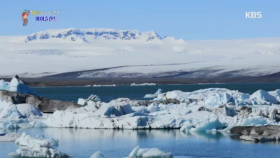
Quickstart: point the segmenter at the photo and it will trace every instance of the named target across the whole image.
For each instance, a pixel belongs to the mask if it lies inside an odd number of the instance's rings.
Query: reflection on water
[[[63,128],[48,128],[44,129],[21,129],[15,132],[20,133],[25,132],[33,136],[40,134],[42,134],[48,137],[59,139],[60,143],[59,150],[60,150],[77,158],[88,158],[96,151],[101,151],[107,158],[121,158],[129,155],[133,148],[139,145],[142,148],[148,148],[155,147],[167,152],[170,152],[178,158],[189,157],[197,158],[206,157],[241,157],[256,158],[271,157],[269,158],[277,157],[276,155],[280,154],[280,145],[276,144],[268,143],[263,144],[259,143],[245,143],[233,136],[224,133],[214,132],[200,132],[184,133],[177,130],[106,130]],[[18,148],[12,143],[0,143],[0,155],[5,155],[16,150]]]

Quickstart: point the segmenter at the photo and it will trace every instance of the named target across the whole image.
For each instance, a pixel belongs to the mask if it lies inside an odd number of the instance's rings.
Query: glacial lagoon
[[[275,142],[265,143],[253,143],[240,140],[233,136],[217,132],[197,132],[185,133],[178,130],[111,130],[89,129],[59,128],[34,129],[20,129],[15,132],[20,133],[25,132],[32,136],[41,135],[51,138],[59,139],[59,150],[73,156],[73,158],[88,158],[97,151],[101,151],[107,158],[120,158],[128,156],[131,151],[137,146],[144,148],[151,148],[155,147],[167,152],[171,152],[175,157],[173,158],[244,158],[275,158],[279,157],[280,151],[280,144]],[[6,143],[0,143],[0,153],[1,157],[7,157],[8,153],[14,152],[18,148],[13,141]]]
[[[268,157],[270,158],[279,157],[280,151],[280,145],[278,142],[256,143],[240,140],[237,136],[229,135],[228,133],[212,132],[180,132],[180,130],[122,130],[88,129],[64,128],[30,128],[28,129],[20,128],[16,130],[0,130],[0,133],[10,133],[14,132],[19,133],[25,132],[31,136],[44,135],[49,138],[54,138],[59,140],[59,144],[58,149],[63,152],[73,156],[75,158],[88,158],[97,151],[101,151],[107,158],[120,158],[128,156],[131,151],[137,146],[144,148],[158,148],[166,152],[171,152],[174,158],[213,158],[211,157],[228,158],[242,157],[249,158],[261,158]],[[280,84],[205,84],[201,85],[165,85],[138,87],[123,86],[111,87],[60,87],[32,88],[39,94],[44,97],[51,99],[56,99],[77,102],[77,98],[85,98],[92,94],[99,95],[102,101],[109,101],[113,99],[125,97],[132,99],[141,100],[145,94],[152,94],[158,89],[162,89],[164,92],[173,90],[192,91],[206,88],[215,87],[226,88],[251,94],[257,90],[262,89],[268,91],[280,88]],[[7,157],[8,154],[18,149],[14,142],[0,142],[0,153],[1,157]]]

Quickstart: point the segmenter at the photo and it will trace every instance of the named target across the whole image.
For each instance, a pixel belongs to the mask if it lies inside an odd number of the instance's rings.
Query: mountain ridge
[[[69,28],[67,29],[48,30],[37,32],[27,36],[24,40],[25,43],[30,42],[38,40],[57,39],[70,39],[71,41],[75,41],[80,39],[84,42],[88,44],[90,40],[98,40],[102,39],[109,40],[138,40],[147,41],[160,40],[163,38],[154,31],[141,32],[137,30],[120,30],[101,28],[91,28],[85,29]]]

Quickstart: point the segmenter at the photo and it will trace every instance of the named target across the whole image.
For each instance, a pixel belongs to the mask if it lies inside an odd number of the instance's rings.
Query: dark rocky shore
[[[240,139],[245,140],[258,142],[271,141],[276,141],[280,140],[280,126],[278,125],[266,125],[264,126],[239,126],[233,127],[230,131],[231,134],[235,134],[240,135]]]
[[[0,90],[0,99],[8,102],[12,102],[14,104],[21,104],[25,103],[30,104],[34,106],[44,113],[52,113],[57,110],[66,110],[75,109],[81,107],[81,105],[72,102],[56,100],[51,100],[37,96],[26,94],[19,93],[15,92]]]

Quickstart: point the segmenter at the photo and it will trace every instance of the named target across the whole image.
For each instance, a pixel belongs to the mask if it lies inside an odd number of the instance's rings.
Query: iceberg
[[[10,91],[21,93],[28,94],[32,95],[39,96],[38,94],[31,89],[20,80],[18,78],[14,77],[13,77],[9,85],[10,85],[9,90]]]
[[[15,104],[8,102],[0,100],[0,118],[20,118],[22,116],[20,112],[17,110],[17,106]]]
[[[29,104],[16,104],[17,110],[21,115],[21,117],[28,118],[38,116],[42,116],[42,114],[40,110],[33,106]]]
[[[81,98],[79,98],[77,104],[85,106],[87,101],[87,99]]]
[[[140,84],[132,83],[131,86],[157,86],[157,84],[155,83],[144,83]]]
[[[84,106],[85,106],[89,105],[95,102],[100,102],[101,101],[99,97],[96,95],[93,94],[91,95],[86,99],[80,98],[78,99],[78,103],[76,103]]]
[[[30,136],[25,133],[21,133],[23,134],[14,142],[18,145],[19,145],[19,149],[14,152],[8,154],[9,157],[12,158],[31,157],[42,157],[59,158],[70,157],[70,156],[54,148],[56,146],[58,146],[58,140],[54,139],[46,139],[43,135],[39,136],[37,136],[34,138]]]
[[[38,94],[31,89],[20,80],[16,77],[13,77],[10,83],[3,81],[5,80],[0,80],[0,90],[3,90],[15,92],[27,94],[38,96],[39,96]]]
[[[272,124],[276,123],[274,121],[267,118],[265,118],[261,116],[256,116],[254,117],[243,118],[237,119],[239,118],[235,117],[235,124],[238,126],[248,126],[263,125]]]
[[[254,103],[256,105],[266,105],[277,104],[278,102],[278,100],[276,99],[277,98],[271,95],[267,92],[263,90],[259,90],[257,91],[251,95],[251,99]]]
[[[29,128],[44,128],[48,127],[69,128],[82,128],[105,129],[179,129],[182,131],[202,131],[227,129],[237,126],[276,124],[280,121],[280,107],[277,99],[278,91],[266,92],[260,90],[251,95],[235,91],[222,88],[208,88],[190,92],[172,91],[162,94],[158,94],[156,99],[147,101],[131,100],[127,98],[118,98],[107,103],[101,102],[99,97],[95,95],[91,95],[88,99],[79,99],[78,103],[84,106],[75,109],[61,110],[57,110],[52,114],[44,114],[39,110],[31,105],[27,104],[14,104],[0,100],[0,119],[0,128],[6,129]],[[165,102],[162,100],[176,100],[176,102]]]
[[[160,93],[161,95],[162,91],[161,89],[158,89],[157,92],[156,92],[153,94],[147,94],[143,97],[146,98],[156,98]]]
[[[4,80],[0,80],[0,90],[7,90],[8,92],[10,85],[9,87],[9,83],[5,82]]]
[[[161,158],[172,158],[172,157],[171,153],[164,152],[157,148],[140,148],[138,145],[137,148],[136,146],[130,154],[129,154],[128,158],[142,157],[145,158],[152,158],[156,157]]]
[[[105,158],[105,156],[99,151],[98,151],[94,153],[90,158]]]
[[[8,133],[6,134],[0,134],[0,142],[13,142],[17,140],[21,135],[17,133]]]
[[[146,158],[172,158],[172,157],[171,153],[164,152],[157,148],[141,148],[138,146],[134,148],[127,158],[139,158],[137,157]],[[105,158],[105,156],[99,151],[98,151],[94,153],[90,158]]]
[[[0,100],[0,118],[15,118],[13,119],[20,118],[31,118],[37,116],[42,116],[42,113],[38,109],[33,106],[29,104],[15,104],[8,102]]]
[[[212,106],[217,106],[224,105],[229,102],[232,97],[227,93],[215,93],[215,94],[208,96],[205,100],[205,105]]]
[[[278,101],[279,103],[280,101],[280,89],[276,89],[278,90],[268,92],[271,96],[275,97]]]
[[[27,146],[34,145],[34,144],[38,145],[42,147],[46,147],[50,148],[51,147],[58,146],[59,142],[57,139],[51,139],[53,138],[47,139],[42,135],[37,135],[36,137],[32,137],[26,134],[27,133],[22,133],[22,135],[15,141],[15,145],[16,144],[20,146]]]
[[[208,118],[208,119],[196,125],[195,128],[191,128],[190,131],[202,131],[215,130],[222,129],[226,127],[226,124],[225,123],[221,123],[217,117],[211,117],[213,118]]]

